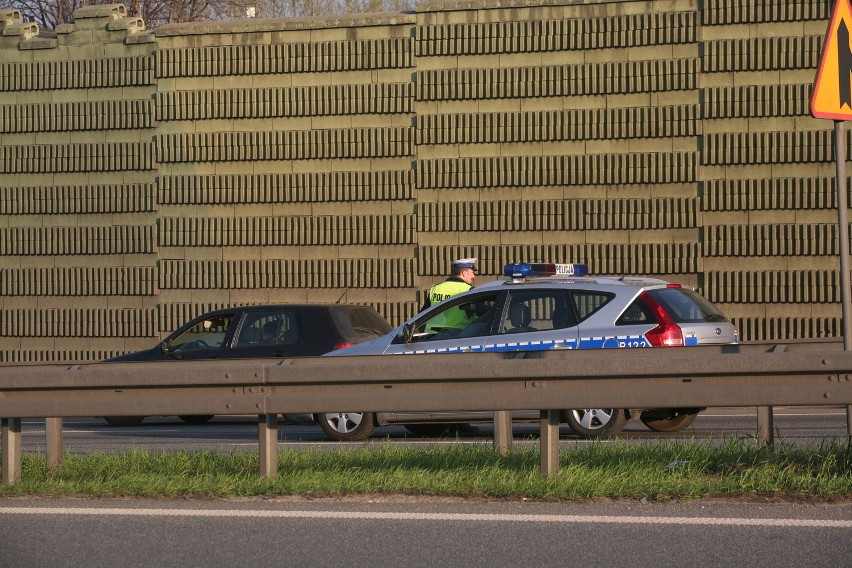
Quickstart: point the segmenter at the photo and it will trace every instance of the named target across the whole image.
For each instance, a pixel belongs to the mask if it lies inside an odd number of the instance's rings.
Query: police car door
[[[580,349],[587,349],[640,347],[648,346],[642,333],[650,328],[647,323],[642,326],[616,324],[616,320],[624,308],[625,299],[620,297],[616,301],[616,295],[611,292],[600,290],[572,290],[571,294],[573,305],[579,321],[580,337]]]
[[[576,319],[566,289],[548,288],[532,289],[526,288],[521,290],[510,291],[502,309],[502,317],[494,335],[489,338],[485,350],[502,352],[525,351],[540,351],[556,349],[575,349],[578,342],[578,331]]]
[[[500,297],[506,294],[499,291],[475,292],[452,297],[428,309],[415,320],[404,327],[402,333],[396,337],[385,352],[387,354],[415,354],[438,353],[475,352],[483,351],[485,343],[494,328],[497,317]]]

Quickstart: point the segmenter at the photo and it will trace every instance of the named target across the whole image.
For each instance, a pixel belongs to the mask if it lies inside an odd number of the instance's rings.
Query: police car
[[[377,355],[421,355],[435,353],[536,351],[578,349],[668,347],[739,343],[737,330],[717,308],[690,287],[651,278],[589,276],[585,264],[521,264],[506,264],[503,274],[509,278],[488,283],[452,297],[422,312],[382,337],[328,354],[334,356]],[[629,417],[639,417],[652,431],[680,431],[692,424],[700,408],[681,409],[587,409],[565,410],[563,419],[580,437],[610,436],[620,431]],[[426,433],[430,425],[462,422],[491,419],[489,413],[390,413],[373,416],[356,413],[325,414],[324,430],[335,439],[362,439],[371,434],[374,426],[392,423],[404,424],[415,433]]]

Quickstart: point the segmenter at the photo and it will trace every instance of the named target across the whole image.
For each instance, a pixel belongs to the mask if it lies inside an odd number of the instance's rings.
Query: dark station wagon
[[[291,305],[258,305],[227,308],[208,312],[188,322],[151,349],[125,354],[106,361],[111,362],[253,358],[284,358],[320,355],[382,336],[392,330],[390,325],[373,307],[358,305],[326,304],[295,304]],[[139,424],[145,417],[117,417],[103,417],[112,426],[129,426]],[[204,423],[213,416],[180,416],[182,420],[191,423]]]

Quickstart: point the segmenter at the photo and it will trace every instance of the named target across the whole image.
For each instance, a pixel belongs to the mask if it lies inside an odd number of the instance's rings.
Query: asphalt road
[[[767,566],[845,566],[852,553],[852,505],[752,504],[713,502],[657,503],[625,502],[591,503],[480,502],[405,498],[381,500],[312,500],[291,498],[271,500],[152,500],[0,499],[0,567],[156,566],[161,567],[344,566],[421,567],[454,566],[469,568],[501,566]]]
[[[754,566],[848,565],[852,549],[852,504],[820,504],[706,501],[666,503],[642,502],[556,503],[468,500],[404,496],[321,499],[299,497],[234,499],[106,499],[0,498],[0,568],[107,566],[218,566],[366,566],[437,567],[626,565],[657,568],[661,565]],[[94,418],[66,420],[64,439],[68,451],[82,453],[93,451],[118,452],[134,447],[152,450],[209,449],[257,451],[255,417],[218,417],[206,425],[191,426],[173,417],[151,417],[139,427],[113,428]],[[636,444],[677,438],[717,441],[753,437],[756,423],[754,409],[708,409],[689,430],[673,435],[654,434],[637,421],[630,422],[622,438]],[[847,437],[845,408],[776,409],[775,430],[779,441],[808,444]],[[475,433],[444,440],[411,438],[401,426],[385,427],[368,443],[441,444],[490,444],[491,426],[480,425]],[[280,442],[289,446],[334,449],[344,444],[327,441],[318,427],[280,425]],[[24,451],[41,451],[44,441],[44,421],[24,420]],[[515,425],[515,444],[538,444],[536,424]],[[564,429],[561,444],[586,444]]]
[[[65,419],[64,424],[64,445],[70,453],[88,453],[94,451],[117,453],[134,447],[154,450],[201,449],[257,451],[257,434],[256,417],[248,416],[228,417],[220,415],[207,424],[189,425],[173,417],[149,417],[138,427],[111,427],[99,418]],[[620,438],[635,443],[654,443],[661,440],[692,439],[721,443],[732,438],[754,439],[756,430],[756,417],[754,408],[711,408],[699,415],[693,426],[679,433],[654,433],[637,420],[630,421]],[[802,444],[818,444],[827,439],[844,439],[847,433],[845,408],[775,408],[775,437],[778,442]],[[439,439],[414,437],[401,425],[378,428],[374,437],[365,443],[385,443],[389,440],[410,445],[433,444],[481,444],[490,442],[494,430],[487,424],[480,424],[473,433],[464,433],[452,438]],[[353,442],[340,443],[328,440],[318,427],[279,424],[279,442],[290,447],[311,447],[331,450],[342,447],[351,447]],[[24,419],[22,428],[23,450],[29,452],[44,451],[44,420]],[[516,423],[514,430],[516,444],[537,444],[538,427],[537,423]],[[567,426],[562,427],[560,444],[565,445],[587,443],[575,436]]]

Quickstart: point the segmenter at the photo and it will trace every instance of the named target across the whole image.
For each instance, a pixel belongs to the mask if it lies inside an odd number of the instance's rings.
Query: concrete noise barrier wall
[[[496,278],[507,261],[585,261],[594,275],[654,275],[696,287],[734,320],[744,340],[816,338],[840,335],[840,285],[831,122],[810,118],[808,100],[830,13],[825,0],[494,1],[490,2],[421,2],[412,13],[172,24],[151,31],[120,4],[83,7],[52,33],[22,21],[20,11],[0,10],[0,361],[92,360],[149,346],[195,314],[231,304],[338,301],[371,304],[395,324],[416,312],[425,289],[445,278],[454,257],[479,256],[480,280]]]

